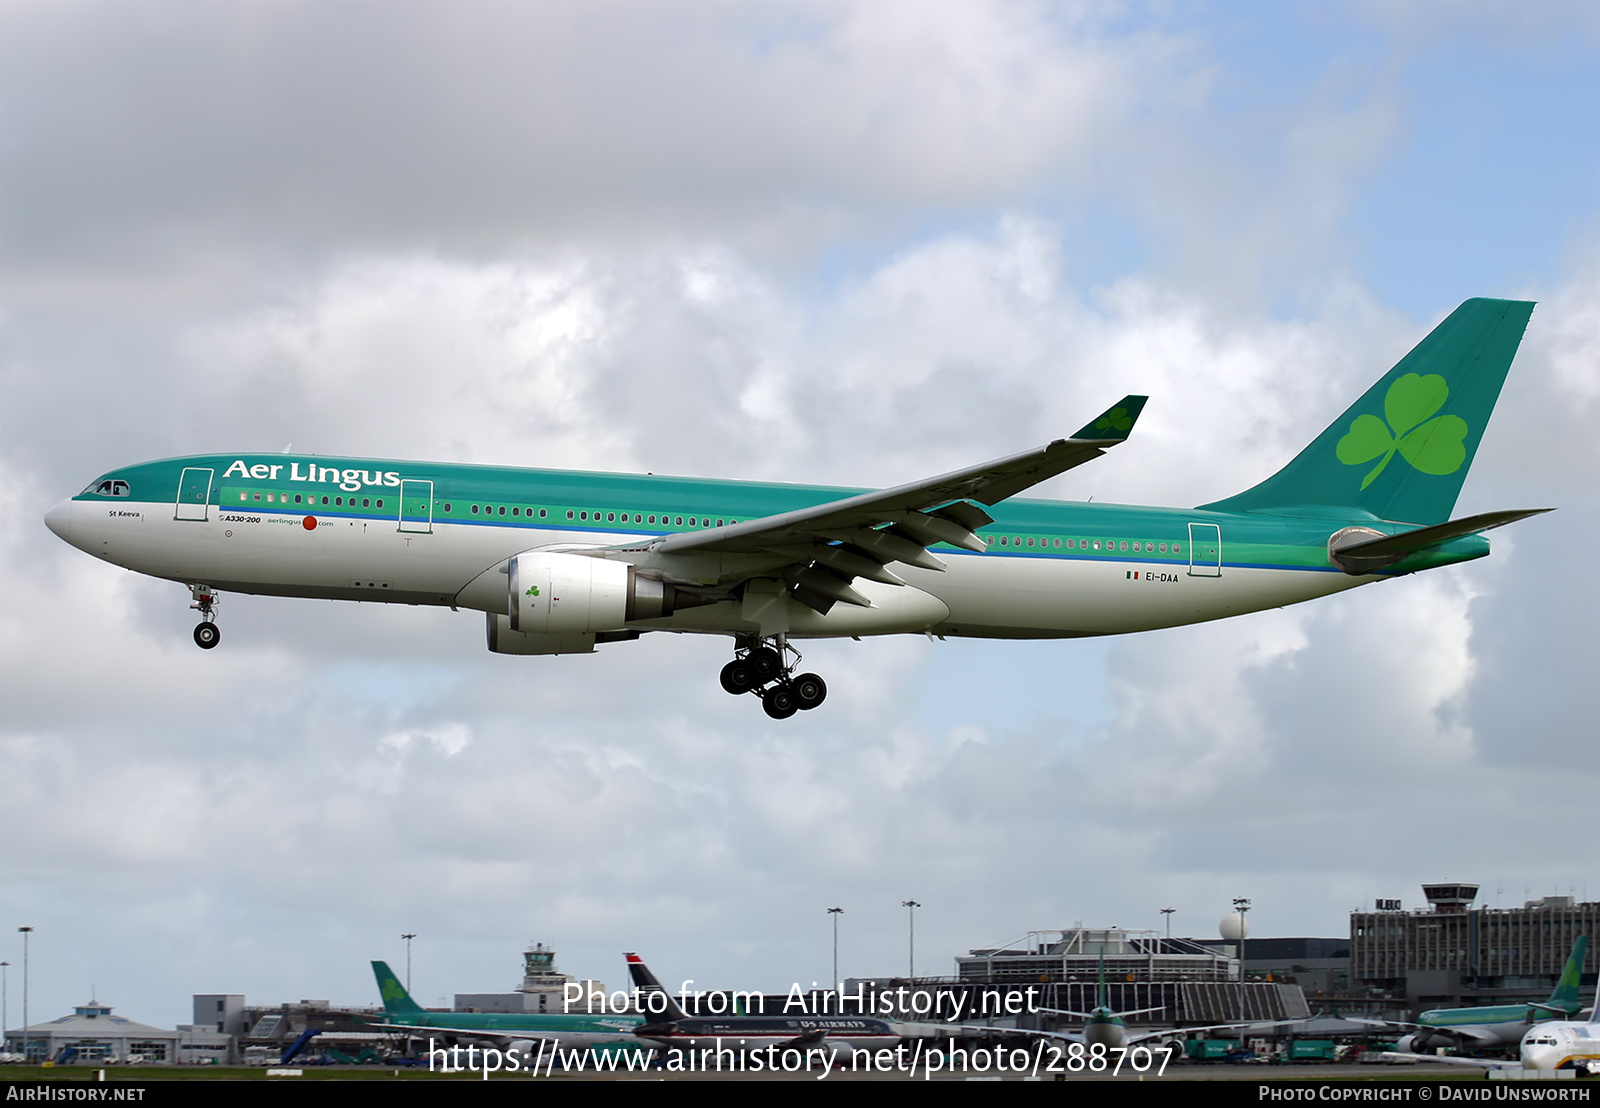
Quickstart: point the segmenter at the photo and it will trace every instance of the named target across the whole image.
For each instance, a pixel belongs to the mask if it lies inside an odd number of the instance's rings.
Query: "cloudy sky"
[[[404,960],[401,932],[414,932],[418,998],[511,988],[527,941],[556,946],[564,970],[623,984],[622,950],[642,951],[666,981],[777,989],[829,976],[829,906],[840,906],[843,974],[904,971],[907,898],[916,898],[918,969],[949,973],[952,956],[1043,928],[1120,924],[1210,935],[1232,896],[1252,897],[1256,935],[1344,935],[1348,910],[1439,880],[1481,881],[1489,905],[1556,893],[1596,899],[1597,657],[1600,437],[1600,18],[1594,5],[117,4],[0,5],[0,710],[0,945],[20,1022],[19,925],[34,926],[32,1017],[55,1016],[91,994],[151,1024],[187,1022],[194,991],[374,1003],[368,959]],[[493,657],[472,613],[227,596],[221,650],[195,650],[185,590],[95,562],[48,533],[42,513],[107,469],[149,458],[211,451],[280,450],[884,486],[1045,443],[1130,391],[1153,397],[1131,442],[1043,490],[1063,498],[1188,505],[1234,493],[1276,469],[1461,300],[1480,294],[1540,301],[1457,512],[1556,505],[1560,511],[1496,533],[1492,558],[1289,610],[1114,640],[1017,644],[888,639],[808,645],[832,692],[825,709],[777,724],[715,684],[727,641],[658,635],[579,658]]]

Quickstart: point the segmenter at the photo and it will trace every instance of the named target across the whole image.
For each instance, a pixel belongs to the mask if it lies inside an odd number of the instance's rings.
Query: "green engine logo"
[[[535,585],[528,588],[525,593],[526,596],[534,597],[538,597],[540,594],[539,588]]]
[[[1447,475],[1459,469],[1466,457],[1464,439],[1470,427],[1456,415],[1434,415],[1448,401],[1449,387],[1441,375],[1405,374],[1391,385],[1384,400],[1385,420],[1370,414],[1359,415],[1336,445],[1336,455],[1344,465],[1360,465],[1381,457],[1377,465],[1367,473],[1360,487],[1364,490],[1377,478],[1397,451],[1413,468],[1431,475]]]

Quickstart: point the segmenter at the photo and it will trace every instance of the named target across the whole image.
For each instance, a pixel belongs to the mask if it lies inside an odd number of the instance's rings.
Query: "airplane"
[[[663,987],[636,952],[624,954],[642,1010],[667,1017],[635,1028],[633,1034],[671,1048],[739,1049],[749,1051],[776,1049],[841,1049],[849,1055],[856,1051],[896,1047],[902,1035],[887,1021],[871,1017],[842,1015],[764,1015],[734,1014],[690,1017]]]
[[[432,1013],[416,1003],[384,960],[371,962],[384,1006],[384,1022],[372,1024],[382,1029],[407,1032],[409,1038],[438,1037],[443,1041],[465,1038],[488,1043],[531,1060],[537,1042],[546,1042],[569,1049],[614,1045],[638,1046],[634,1030],[645,1022],[640,1015],[607,1014],[598,1016],[585,1013]]]
[[[485,612],[488,649],[513,656],[576,653],[662,631],[730,636],[735,653],[719,676],[729,694],[754,693],[775,720],[819,706],[828,693],[822,676],[801,672],[796,640],[917,633],[936,637],[1042,639],[1122,634],[1213,620],[1296,603],[1490,553],[1483,532],[1551,509],[1501,511],[1449,518],[1534,306],[1531,302],[1476,299],[1464,302],[1282,470],[1244,492],[1188,509],[1022,499],[1021,492],[1104,454],[1128,438],[1147,398],[1130,394],[1069,437],[1026,452],[881,491],[735,481],[324,457],[311,454],[212,454],[143,463],[108,472],[48,511],[44,522],[63,540],[107,562],[189,586],[200,648],[217,647],[219,592],[447,606]]]
[[[1518,1061],[1511,1061],[1427,1055],[1404,1051],[1384,1053],[1383,1058],[1393,1060],[1434,1062],[1476,1067],[1488,1070],[1507,1070],[1558,1071],[1570,1069],[1589,1076],[1600,1075],[1600,984],[1597,984],[1595,1001],[1589,1021],[1555,1019],[1538,1022],[1528,1027],[1521,1036]]]
[[[1513,1046],[1522,1041],[1530,1025],[1573,1015],[1581,1009],[1580,980],[1589,937],[1581,934],[1575,940],[1561,974],[1548,1000],[1544,1002],[1428,1010],[1417,1017],[1416,1031],[1401,1038],[1396,1045],[1400,1053],[1421,1053],[1436,1045],[1448,1044],[1459,1049],[1494,1049]]]
[[[1102,953],[1099,963],[1096,1006],[1089,1012],[1044,1008],[1038,1010],[1052,1014],[1073,1016],[1086,1020],[1082,1033],[1054,1032],[1040,1033],[1081,1043],[1091,1049],[1097,1045],[1109,1050],[1128,1047],[1158,1039],[1175,1055],[1181,1056],[1184,1048],[1184,1039],[1193,1032],[1245,1028],[1262,1028],[1276,1024],[1306,1022],[1302,1020],[1276,1021],[1247,1021],[1192,1027],[1177,1027],[1130,1033],[1124,1018],[1163,1010],[1164,1006],[1118,1012],[1110,1006],[1105,971],[1105,961]]]

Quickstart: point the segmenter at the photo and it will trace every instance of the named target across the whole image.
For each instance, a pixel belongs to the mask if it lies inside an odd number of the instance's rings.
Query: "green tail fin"
[[[1328,506],[1361,510],[1381,519],[1424,524],[1445,522],[1450,515],[1534,306],[1532,302],[1473,298],[1455,310],[1333,424],[1278,473],[1245,492],[1201,507],[1226,511],[1267,511],[1303,506]]]
[[[425,1010],[413,1000],[386,962],[374,960],[371,964],[376,978],[380,995],[386,1012],[393,1014],[421,1012]]]
[[[1576,938],[1571,952],[1556,986],[1547,1003],[1552,1007],[1565,1009],[1569,1014],[1578,1012],[1584,1006],[1579,994],[1582,970],[1587,950],[1588,936],[1581,935]]]

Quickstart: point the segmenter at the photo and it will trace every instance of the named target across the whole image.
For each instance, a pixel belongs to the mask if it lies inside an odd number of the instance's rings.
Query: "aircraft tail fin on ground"
[[[663,1016],[669,1020],[681,1020],[687,1018],[685,1013],[676,1003],[643,961],[636,953],[628,952],[625,956],[632,981],[641,995],[640,1007],[652,1016]],[[659,996],[662,1000],[652,1000],[653,996]]]
[[[395,1014],[421,1012],[425,1010],[414,1001],[387,964],[382,961],[371,962],[386,1013]]]
[[[1535,304],[1528,301],[1479,299],[1465,301],[1314,441],[1277,473],[1245,492],[1200,507],[1225,511],[1270,511],[1301,506],[1332,506],[1366,511],[1381,519],[1430,524],[1448,520]]]
[[[1583,1005],[1580,994],[1581,976],[1588,945],[1588,935],[1581,935],[1576,938],[1570,954],[1555,988],[1546,1004],[1551,1008],[1561,1010],[1570,1016],[1580,1011]],[[1597,990],[1597,1009],[1600,1009],[1600,990]],[[1600,1019],[1600,1010],[1597,1010],[1596,1019]]]

